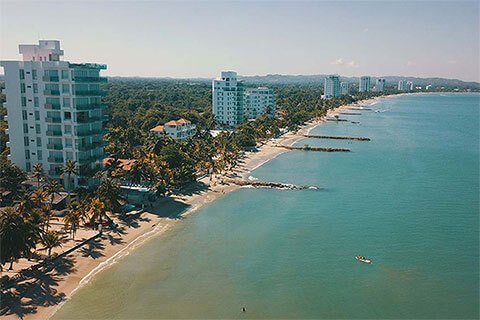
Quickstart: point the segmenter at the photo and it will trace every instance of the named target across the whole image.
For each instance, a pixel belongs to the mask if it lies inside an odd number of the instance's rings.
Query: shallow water
[[[351,148],[351,153],[331,153],[292,151],[283,154],[253,172],[252,176],[262,180],[320,186],[325,190],[283,190],[242,188],[199,210],[166,234],[155,238],[133,252],[119,263],[99,274],[58,311],[54,319],[77,318],[425,318],[479,318],[479,94],[433,94],[388,98],[370,107],[385,112],[363,111],[361,116],[341,116],[361,123],[327,123],[312,129],[311,134],[367,136],[373,141],[304,139],[296,144]],[[372,265],[360,264],[353,257],[359,253],[374,260]],[[241,312],[242,305],[248,309],[246,313]]]

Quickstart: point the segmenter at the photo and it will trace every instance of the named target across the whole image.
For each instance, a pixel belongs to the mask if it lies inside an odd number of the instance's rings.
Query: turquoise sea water
[[[334,140],[306,139],[298,143],[316,146],[348,147],[352,153],[328,153],[293,151],[283,154],[252,173],[258,179],[324,187],[322,191],[302,191],[242,189],[229,194],[187,218],[167,234],[155,238],[133,252],[119,263],[98,275],[59,310],[54,319],[77,318],[397,318],[479,318],[479,114],[480,94],[433,94],[388,98],[370,107],[383,112],[363,111],[361,116],[342,116],[362,123],[327,123],[312,130],[313,134],[363,136],[372,138],[370,142]],[[357,262],[353,257],[360,254],[373,259],[372,266]],[[242,305],[248,309],[246,313],[240,312]]]

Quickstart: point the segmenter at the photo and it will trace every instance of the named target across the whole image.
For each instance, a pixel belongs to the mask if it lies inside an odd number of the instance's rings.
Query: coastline
[[[60,279],[55,289],[63,295],[63,299],[60,303],[47,306],[38,306],[34,312],[25,314],[23,319],[47,319],[53,316],[55,312],[79,290],[99,273],[117,262],[147,241],[164,234],[183,218],[189,215],[205,205],[232,191],[237,190],[241,186],[230,184],[223,184],[223,178],[231,174],[245,178],[254,170],[283,153],[290,150],[274,147],[278,144],[291,145],[304,138],[303,134],[308,134],[311,129],[324,122],[326,118],[321,118],[309,122],[304,125],[296,132],[288,132],[276,139],[269,140],[259,148],[257,152],[249,152],[240,160],[240,164],[229,173],[218,175],[212,179],[205,177],[199,180],[197,184],[187,190],[181,195],[176,195],[156,202],[153,207],[142,213],[137,227],[129,227],[123,235],[120,243],[109,243],[112,231],[105,232],[100,241],[104,247],[102,255],[96,258],[82,255],[79,249],[67,256],[74,260],[74,272]],[[355,104],[343,105],[335,109],[328,110],[327,117],[332,117],[352,107],[365,106],[371,105],[377,101],[392,96],[385,96],[365,100]],[[18,319],[17,315],[8,315],[5,319]]]

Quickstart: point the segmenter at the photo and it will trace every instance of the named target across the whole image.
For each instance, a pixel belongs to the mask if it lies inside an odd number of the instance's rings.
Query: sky
[[[174,77],[181,78],[198,77],[215,78],[223,70],[233,70],[242,75],[290,74],[324,74],[335,73],[345,76],[371,75],[376,76],[407,76],[452,78],[470,81],[480,81],[479,1],[245,1],[98,1],[38,1],[0,0],[0,60],[19,60],[18,44],[34,44],[40,39],[59,39],[65,54],[64,59],[73,62],[95,62],[109,65],[105,75],[122,76]]]

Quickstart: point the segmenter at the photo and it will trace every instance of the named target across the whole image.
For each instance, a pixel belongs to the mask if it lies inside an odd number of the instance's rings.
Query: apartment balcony
[[[101,148],[105,145],[104,144],[103,142],[93,142],[93,143],[80,146],[79,146],[76,148],[80,151],[88,151],[96,149]]]
[[[46,117],[45,120],[47,123],[61,123],[62,121],[63,120],[59,117]]]
[[[106,130],[104,129],[93,129],[91,130],[81,131],[77,133],[77,136],[84,136],[97,135],[106,133]]]
[[[63,163],[64,161],[63,157],[48,157],[48,162],[53,163]]]
[[[62,136],[62,132],[60,131],[47,130],[46,133],[47,136]]]
[[[73,80],[73,81],[81,83],[92,83],[107,82],[107,78],[105,77],[75,77]]]
[[[83,91],[75,91],[74,94],[78,96],[103,96],[107,95],[107,92],[100,90],[87,90]]]
[[[48,175],[51,177],[59,177],[61,174],[61,172],[56,170],[48,170]]]
[[[91,117],[81,118],[77,118],[76,122],[79,123],[88,123],[95,122],[104,121],[103,115],[99,117]]]
[[[94,162],[99,160],[103,160],[105,157],[105,155],[103,153],[99,155],[91,155],[87,157],[80,157],[78,160],[79,164],[82,164]]]
[[[59,110],[61,109],[61,105],[59,104],[51,104],[47,103],[46,105],[45,103],[45,109],[52,110]]]
[[[44,95],[54,96],[58,96],[60,95],[60,91],[58,90],[50,90],[46,89],[48,90],[44,90]]]
[[[57,76],[43,76],[43,78],[42,78],[44,82],[59,82],[59,77]]]
[[[63,150],[63,145],[61,144],[47,144],[47,149],[58,150]]]
[[[85,105],[76,105],[76,109],[79,110],[88,110],[101,109],[106,108],[106,105],[104,104],[87,104]]]

